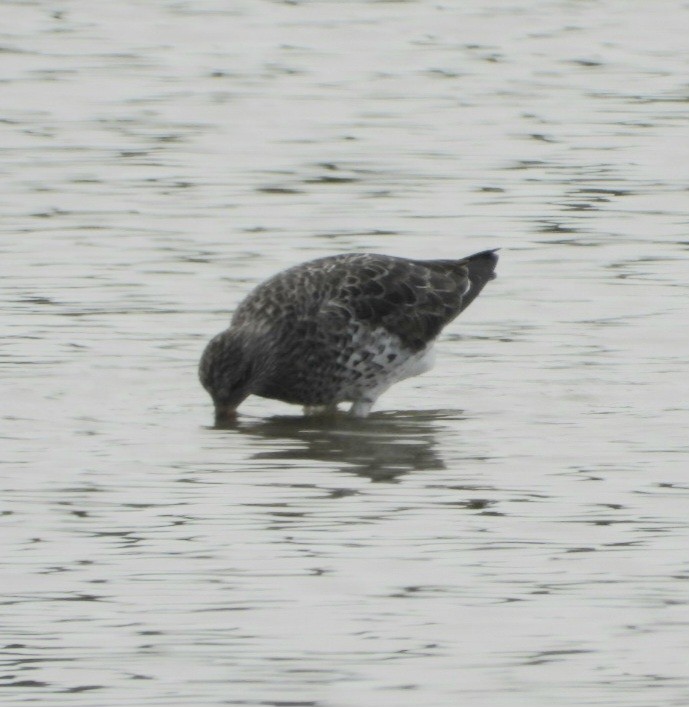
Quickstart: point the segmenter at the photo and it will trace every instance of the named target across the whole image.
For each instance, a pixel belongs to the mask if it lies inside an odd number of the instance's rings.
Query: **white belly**
[[[403,347],[398,339],[382,329],[376,331],[357,342],[355,351],[349,355],[343,363],[348,372],[348,381],[343,387],[338,397],[341,401],[374,400],[392,385],[400,381],[426,372],[434,366],[435,358],[432,341],[424,350],[413,353]]]

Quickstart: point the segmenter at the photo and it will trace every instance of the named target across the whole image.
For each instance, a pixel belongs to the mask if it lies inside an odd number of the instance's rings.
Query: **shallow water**
[[[685,705],[689,702],[689,519],[686,280],[689,167],[686,2],[648,3],[611,0],[584,2],[288,2],[218,0],[59,4],[38,0],[0,4],[2,200],[2,395],[0,682],[2,704],[374,706]],[[236,429],[215,430],[195,370],[199,352],[251,286],[282,267],[324,254],[368,250],[412,257],[458,257],[490,246],[503,248],[498,278],[442,337],[435,370],[388,391],[369,420],[312,420],[275,401],[249,400]]]

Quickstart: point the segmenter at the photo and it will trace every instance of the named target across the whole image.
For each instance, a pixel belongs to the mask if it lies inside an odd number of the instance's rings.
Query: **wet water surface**
[[[686,302],[689,200],[687,3],[587,2],[270,2],[266,0],[90,3],[34,1],[0,5],[2,200],[2,340],[0,698],[4,704],[97,705],[278,705],[295,707],[593,705],[686,705],[689,701],[689,508]],[[308,419],[277,401],[248,400],[235,427],[213,429],[209,401],[195,379],[197,356],[251,286],[279,269],[316,256],[369,250],[410,257],[460,257],[490,247],[502,247],[499,277],[441,338],[435,370],[389,390],[370,419]]]

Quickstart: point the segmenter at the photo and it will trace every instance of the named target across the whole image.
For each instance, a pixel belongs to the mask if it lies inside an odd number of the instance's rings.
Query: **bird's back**
[[[258,394],[306,405],[316,405],[354,399],[369,387],[385,387],[395,381],[422,371],[424,351],[445,326],[470,304],[492,276],[498,258],[494,251],[487,251],[464,259],[421,261],[374,254],[347,254],[323,258],[302,264],[279,273],[254,289],[235,311],[232,324],[245,330],[253,328],[270,331],[276,370]]]
[[[441,329],[469,305],[489,280],[493,278],[497,256],[494,251],[487,251],[459,260],[412,260],[377,254],[346,254],[317,259],[291,268],[277,274],[254,289],[239,305],[232,320],[233,325],[251,325],[260,322],[273,327],[292,326],[298,321],[327,322],[331,318],[351,317],[372,327],[381,326],[401,339],[404,344],[413,350],[420,349],[437,336]]]

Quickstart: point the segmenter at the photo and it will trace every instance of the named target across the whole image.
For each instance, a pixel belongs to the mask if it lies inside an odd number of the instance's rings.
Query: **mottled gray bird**
[[[441,330],[476,298],[487,282],[495,277],[496,250],[489,250],[458,260],[413,260],[378,254],[346,254],[317,259],[282,271],[255,288],[237,307],[229,327],[211,340],[202,355],[198,373],[202,384],[214,401],[217,424],[234,418],[239,404],[252,394],[304,406],[306,413],[333,410],[342,402],[350,402],[353,416],[366,417],[377,398],[394,383],[429,370],[433,364],[432,347]]]

